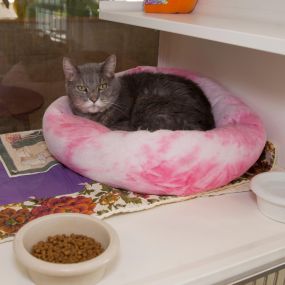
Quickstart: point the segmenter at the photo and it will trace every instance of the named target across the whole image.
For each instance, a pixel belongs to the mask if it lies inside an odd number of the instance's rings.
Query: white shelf
[[[281,15],[284,12],[285,6],[282,2],[278,1],[281,8],[275,7],[276,10],[267,10],[249,9],[233,7],[229,7],[221,9],[218,6],[216,11],[213,2],[222,2],[222,0],[215,0],[210,2],[208,6],[201,0],[192,14],[154,14],[144,13],[142,7],[142,2],[118,2],[100,1],[100,11],[99,15],[100,19],[164,31],[204,39],[235,45],[278,54],[285,55],[285,17]]]
[[[120,253],[118,259],[107,272],[100,285],[190,285],[229,284],[233,281],[281,264],[285,263],[285,225],[265,217],[258,211],[255,199],[250,192],[202,198],[161,206],[145,211],[113,216],[106,219],[116,230],[120,238]],[[17,264],[13,255],[12,242],[0,245],[0,264],[1,284],[18,285],[34,285],[29,279],[26,272]]]

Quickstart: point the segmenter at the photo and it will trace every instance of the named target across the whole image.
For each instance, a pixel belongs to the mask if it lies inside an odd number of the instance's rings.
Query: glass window
[[[118,59],[117,72],[139,65],[157,65],[158,31],[98,20],[98,0],[92,0],[0,0],[0,133],[38,129],[41,128],[43,114],[48,105],[57,98],[65,94],[62,61],[63,56],[69,56],[75,63],[80,64],[90,62],[102,62],[109,54],[116,54]]]

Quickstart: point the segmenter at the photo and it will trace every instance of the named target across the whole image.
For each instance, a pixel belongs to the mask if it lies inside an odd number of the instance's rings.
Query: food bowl
[[[266,216],[274,220],[285,223],[285,172],[268,172],[262,173],[257,175],[251,180],[250,185],[251,190],[256,194],[257,200],[257,204],[260,211]]]
[[[106,223],[97,218],[82,214],[72,213],[61,213],[59,214],[53,214],[38,218],[28,223],[21,228],[16,235],[14,241],[14,252],[19,263],[26,268],[31,279],[38,285],[87,285],[94,284],[102,278],[107,268],[114,260],[118,252],[119,246],[119,239],[114,229]],[[103,253],[96,257],[89,260],[76,263],[61,264],[44,261],[35,257],[31,253],[32,247],[40,241],[44,241],[50,236],[60,235],[64,234],[69,235],[73,233],[83,235],[90,237],[101,243],[104,249]]]

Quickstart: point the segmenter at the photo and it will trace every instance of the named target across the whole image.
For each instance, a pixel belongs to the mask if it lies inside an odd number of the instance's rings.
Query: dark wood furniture
[[[0,84],[0,118],[12,117],[21,122],[25,131],[30,129],[29,113],[30,114],[38,109],[43,105],[44,101],[42,95],[32,90],[20,87],[6,86]]]

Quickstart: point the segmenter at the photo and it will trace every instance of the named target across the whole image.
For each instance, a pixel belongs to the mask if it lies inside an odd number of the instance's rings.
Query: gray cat
[[[72,111],[76,114],[98,122],[114,130],[125,130],[129,131],[142,130],[146,130],[153,131],[161,129],[176,130],[209,130],[215,127],[215,124],[210,104],[207,98],[197,84],[192,81],[179,76],[159,73],[150,73],[146,72],[135,74],[131,74],[115,77],[116,59],[116,55],[111,55],[104,62],[98,63],[90,63],[77,66],[73,65],[70,59],[66,58],[63,59],[63,68],[66,80],[66,90]]]

